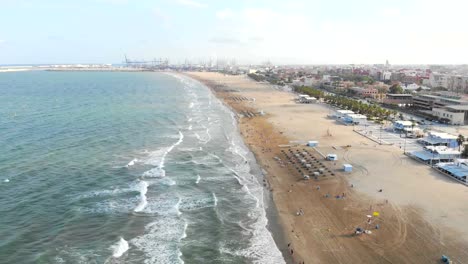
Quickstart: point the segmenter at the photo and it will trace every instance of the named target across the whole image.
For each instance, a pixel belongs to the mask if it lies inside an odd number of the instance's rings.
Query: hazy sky
[[[0,0],[0,64],[49,63],[118,63],[122,61],[124,54],[133,59],[161,57],[168,57],[173,63],[187,58],[194,61],[200,58],[236,58],[237,62],[256,63],[268,60],[277,63],[384,63],[387,58],[393,64],[416,63],[468,63],[468,0],[308,0],[286,1],[264,0],[239,0],[233,1],[209,0]]]

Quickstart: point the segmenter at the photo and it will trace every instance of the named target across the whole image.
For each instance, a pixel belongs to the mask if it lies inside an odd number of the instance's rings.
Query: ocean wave
[[[145,181],[141,181],[140,184],[140,201],[138,205],[134,210],[134,212],[140,212],[144,210],[147,205],[147,199],[146,195],[148,188],[149,184]]]
[[[128,251],[129,247],[129,245],[127,241],[124,238],[120,237],[119,241],[114,245],[110,248],[113,250],[112,256],[115,258],[120,258],[124,253]]]
[[[127,188],[117,188],[110,190],[98,190],[85,192],[79,195],[75,196],[74,195],[75,200],[86,199],[105,196],[115,196],[126,193],[132,192],[139,191],[139,182],[135,182],[130,184]]]
[[[180,130],[179,132],[179,140],[167,149],[164,153],[161,159],[159,166],[161,168],[163,168],[165,164],[165,160],[167,155],[177,146],[183,142],[184,136],[182,132]]]
[[[223,161],[217,155],[210,153],[207,154],[207,155],[199,157],[194,157],[188,162],[190,162],[197,165],[214,166],[216,165],[223,164]]]
[[[145,234],[142,235],[131,240],[130,243],[145,254],[145,258],[144,263],[158,264],[177,263],[183,263],[181,258],[182,254],[180,250],[180,240],[184,238],[186,227],[186,222],[182,219],[178,217],[172,217],[167,216],[159,218],[145,226]]]
[[[214,204],[218,205],[217,204],[217,200],[216,196],[212,194],[208,196],[208,194],[204,194],[202,195],[201,195],[186,197],[181,198],[181,201],[179,206],[179,210],[183,212],[187,212],[192,211],[199,210],[201,209],[214,207]]]
[[[142,174],[143,178],[162,178],[166,176],[166,171],[163,169],[159,167],[155,167],[147,171]]]
[[[125,167],[127,167],[127,168],[135,165],[135,162],[136,164],[139,160],[135,158],[136,159],[131,160]]]
[[[218,200],[215,193],[214,192],[212,193],[213,199],[213,203],[214,207],[216,207],[218,203]]]

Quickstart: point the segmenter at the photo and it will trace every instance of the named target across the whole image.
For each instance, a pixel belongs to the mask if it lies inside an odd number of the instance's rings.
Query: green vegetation
[[[465,147],[462,152],[461,155],[463,158],[467,158],[468,156],[468,147]]]
[[[265,76],[252,73],[251,73],[247,75],[249,76],[247,77],[249,77],[258,82],[263,81],[266,79]]]
[[[403,94],[404,92],[403,88],[399,85],[397,84],[392,85],[389,89],[389,93],[394,94]]]
[[[295,92],[303,94],[306,94],[310,96],[314,97],[318,99],[323,98],[325,97],[325,93],[322,91],[314,88],[303,86],[299,87],[296,87],[294,88]]]
[[[328,103],[347,110],[352,110],[353,112],[365,115],[370,119],[376,118],[380,121],[385,120],[389,120],[390,116],[394,116],[398,113],[395,111],[387,110],[374,104],[367,104],[357,100],[345,97],[339,96],[326,96],[324,100]]]
[[[324,98],[325,102],[343,109],[350,110],[360,114],[366,115],[370,119],[377,119],[377,122],[381,122],[384,120],[388,120],[391,116],[395,117],[397,115],[397,111],[387,110],[374,104],[367,104],[357,100],[342,96],[332,95],[327,95],[321,90],[310,87],[300,86],[302,87],[294,87],[295,92],[309,95],[318,98]]]

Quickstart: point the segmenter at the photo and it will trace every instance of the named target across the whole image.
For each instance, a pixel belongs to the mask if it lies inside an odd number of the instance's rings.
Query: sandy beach
[[[254,153],[259,163],[266,172],[265,189],[271,193],[278,212],[278,220],[287,241],[282,241],[283,251],[290,255],[295,263],[438,263],[441,255],[447,255],[456,263],[468,263],[468,196],[468,188],[441,175],[403,155],[401,150],[393,146],[380,145],[354,132],[352,127],[347,127],[327,118],[330,108],[322,103],[308,105],[296,104],[292,93],[276,89],[269,84],[257,83],[244,76],[232,76],[215,73],[195,72],[188,75],[205,83],[239,115],[239,127],[246,143]],[[329,171],[318,179],[302,180],[302,172],[298,172],[285,153],[306,153],[308,158]],[[319,146],[315,149],[303,146],[280,147],[293,141],[304,142],[308,140],[319,140]],[[336,153],[340,159],[336,162],[325,161],[320,153]],[[369,230],[372,234],[353,235],[357,226]],[[353,173],[343,173],[342,163],[353,164]],[[380,215],[367,218],[376,211]],[[297,215],[300,210],[303,214]]]

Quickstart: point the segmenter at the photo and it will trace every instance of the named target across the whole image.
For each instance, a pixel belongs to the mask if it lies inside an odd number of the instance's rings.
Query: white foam
[[[157,219],[153,222],[145,226],[145,234],[135,238],[130,241],[132,245],[133,245],[145,254],[145,259],[144,263],[152,264],[183,263],[179,246],[180,238],[183,237],[185,228],[185,220],[168,216],[164,216]]]
[[[115,196],[119,194],[137,191],[141,190],[140,189],[140,183],[138,182],[134,182],[133,184],[132,182],[128,188],[117,188],[110,190],[102,190],[85,192],[80,195],[76,196],[74,196],[76,200],[77,199],[84,199],[96,197],[105,196]]]
[[[177,203],[176,204],[174,208],[178,216],[179,214],[179,217],[182,213],[180,210],[180,205],[182,200],[183,199],[179,198]]]
[[[214,207],[216,207],[217,206],[218,200],[215,193],[213,191],[212,195],[213,197]]]
[[[138,162],[138,158],[137,160],[136,158],[132,160],[126,165],[127,168],[131,166],[135,165],[136,162]]]
[[[193,126],[191,124],[188,128],[189,131],[192,130]]]
[[[229,245],[220,244],[220,251],[248,259],[251,263],[284,263],[284,260],[274,241],[272,236],[267,227],[268,222],[263,201],[263,194],[264,190],[261,183],[250,172],[250,165],[248,162],[252,156],[243,143],[242,140],[236,131],[237,125],[235,115],[217,99],[211,93],[208,97],[210,106],[213,98],[213,103],[217,108],[205,109],[206,104],[202,104],[201,101],[196,101],[196,107],[191,110],[193,114],[193,122],[199,123],[199,125],[194,125],[192,135],[197,138],[199,143],[204,144],[208,143],[211,139],[210,129],[213,131],[220,129],[224,130],[224,135],[230,144],[228,151],[234,155],[222,156],[224,160],[218,159],[214,156],[203,157],[197,156],[193,157],[194,163],[207,163],[222,162],[226,168],[232,171],[234,175],[228,175],[229,179],[235,178],[239,184],[239,189],[236,188],[240,195],[248,199],[252,198],[252,202],[247,201],[248,212],[247,214],[249,218],[243,228],[248,230],[251,235],[249,242],[245,247],[232,249]],[[192,210],[197,210],[207,207],[217,206],[218,199],[213,191],[212,193],[198,199],[194,199],[194,197],[184,198],[180,207],[187,213]],[[214,124],[219,117],[216,113],[207,115],[205,114],[210,112],[219,108],[227,114],[231,115],[231,124],[225,124],[229,120],[220,119],[221,122],[215,126],[209,124],[211,120]],[[213,177],[203,175],[204,182],[225,180],[224,174]],[[180,77],[183,84],[187,84],[186,90],[188,95],[192,97],[193,88],[192,90],[187,83],[191,80],[184,77]],[[218,134],[213,133],[213,137],[218,136]],[[196,183],[200,182],[197,176]]]
[[[147,199],[146,195],[148,187],[148,183],[145,181],[141,181],[140,184],[140,202],[136,208],[135,207],[134,212],[140,212],[144,210],[147,205]]]
[[[197,178],[195,183],[198,184],[199,184],[200,180],[201,180],[201,176],[199,175],[197,175]]]
[[[164,185],[171,186],[176,185],[177,183],[177,182],[171,179],[167,178],[164,178],[160,180],[160,183]]]
[[[4,181],[5,183],[9,183],[11,181],[9,179],[5,179]]]
[[[187,237],[187,233],[186,233],[188,226],[187,222],[185,222],[184,225],[183,233],[180,240],[181,240]]]
[[[166,150],[161,159],[161,161],[159,165],[160,168],[163,168],[165,163],[166,156],[177,146],[183,142],[184,136],[180,130],[179,132],[179,140]]]
[[[127,241],[123,238],[121,237],[119,241],[116,244],[112,246],[113,252],[113,257],[115,258],[119,258],[129,249],[129,245]]]
[[[143,177],[154,178],[162,178],[166,176],[165,170],[159,167],[158,167],[151,169],[147,171],[142,174]]]

